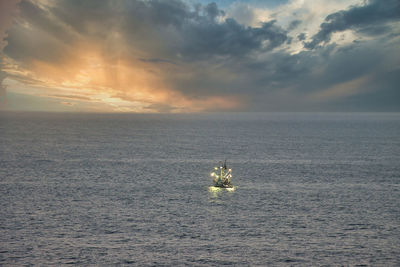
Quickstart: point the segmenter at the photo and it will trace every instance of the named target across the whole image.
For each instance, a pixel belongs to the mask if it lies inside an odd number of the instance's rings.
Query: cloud
[[[4,58],[3,51],[4,47],[6,47],[8,43],[5,39],[8,36],[7,31],[11,24],[13,15],[15,14],[17,5],[20,0],[10,0],[6,1],[1,1],[0,4],[0,110],[7,109],[7,98],[6,87],[3,82],[7,75],[3,70]]]
[[[150,104],[144,108],[150,111],[155,111],[159,113],[170,113],[176,110],[180,111],[178,110],[179,109],[168,104],[159,103],[157,104]]]
[[[296,28],[301,24],[301,20],[295,20],[291,21],[288,27],[288,31],[290,31]]]
[[[390,0],[384,1],[376,0],[372,0],[362,6],[353,6],[347,10],[343,10],[330,14],[325,18],[325,22],[321,24],[319,32],[312,37],[312,41],[305,43],[305,48],[312,49],[323,42],[325,43],[329,42],[333,33],[343,31],[350,29],[365,33],[374,35],[380,33],[388,32],[391,28],[384,25],[384,24],[394,20],[400,20],[400,2],[397,0]]]
[[[56,95],[48,95],[48,97],[52,97],[64,99],[77,100],[83,100],[89,101],[93,100],[89,97],[82,96],[76,95],[60,95],[54,94]]]
[[[183,33],[185,40],[179,50],[184,58],[190,60],[196,60],[202,58],[216,56],[241,57],[252,52],[268,51],[280,46],[288,39],[285,31],[274,23],[275,21],[265,22],[260,28],[245,27],[236,22],[234,19],[228,18],[223,23],[197,24],[188,24]]]
[[[98,93],[99,90],[112,92],[124,99],[135,100],[151,103],[155,101],[167,101],[171,97],[180,101],[177,106],[184,104],[190,107],[203,103],[206,107],[205,98],[196,101],[187,90],[176,89],[176,82],[169,78],[170,65],[175,65],[178,70],[196,67],[186,66],[210,58],[242,58],[250,54],[265,51],[270,51],[282,45],[287,39],[286,32],[273,21],[265,22],[259,27],[245,27],[232,18],[222,18],[226,14],[214,3],[190,7],[182,1],[125,1],[112,5],[112,1],[54,1],[49,7],[25,0],[19,5],[20,15],[18,21],[9,29],[8,44],[5,51],[8,57],[18,62],[19,67],[29,71],[31,81],[37,81],[38,85],[43,83],[54,84],[58,87],[85,87],[84,92]],[[26,81],[26,75],[13,75],[21,81]],[[215,102],[214,96],[208,100]],[[188,99],[194,103],[188,105]]]
[[[7,45],[7,41],[5,39],[7,36],[7,31],[10,26],[12,21],[13,15],[15,15],[16,10],[19,0],[8,0],[6,1],[1,1],[0,4],[0,50],[1,52],[6,45]]]
[[[304,33],[300,33],[300,35],[299,33],[297,37],[298,39],[298,40],[302,41],[306,39],[306,34]]]
[[[3,86],[3,81],[6,77],[6,73],[5,73],[2,71],[0,71],[0,110],[6,109],[7,105],[7,101],[6,88],[4,84]]]
[[[176,64],[175,62],[169,60],[158,58],[139,58],[139,60],[143,62],[154,63],[161,63]]]
[[[60,104],[68,106],[74,106],[75,104],[76,103],[68,102],[60,102]]]
[[[382,109],[400,109],[399,104],[392,101],[393,97],[398,95],[397,90],[400,57],[398,55],[400,21],[396,12],[397,2],[391,0],[387,2],[370,1],[363,5],[346,6],[349,1],[319,1],[312,5],[303,1],[295,0],[278,5],[264,7],[236,2],[223,10],[215,3],[197,4],[182,0],[126,0],[122,1],[104,0],[39,0],[35,1],[23,0],[18,6],[20,15],[14,16],[14,24],[3,27],[8,33],[2,69],[4,83],[12,94],[20,94],[12,101],[27,101],[36,97],[46,97],[52,108],[61,101],[67,103],[76,103],[73,110],[96,109],[143,112],[179,112],[233,110],[296,110],[353,109],[353,104],[359,109],[380,106],[373,103],[372,99],[380,99]],[[24,99],[22,93],[31,96]],[[63,105],[62,110],[72,107]],[[381,96],[381,92],[390,97]]]
[[[366,85],[370,78],[368,75],[353,80],[337,84],[329,88],[311,94],[310,97],[313,100],[317,102],[327,102],[333,99],[341,99],[348,96],[357,95],[360,91]]]
[[[234,19],[239,23],[246,26],[253,26],[259,21],[256,21],[256,15],[253,9],[250,5],[243,3],[239,2],[234,4],[228,9],[227,16]]]

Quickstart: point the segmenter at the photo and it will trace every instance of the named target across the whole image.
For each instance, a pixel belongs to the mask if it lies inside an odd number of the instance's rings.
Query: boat
[[[222,165],[222,161],[219,167],[214,167],[214,171],[210,173],[212,178],[213,176],[214,187],[219,188],[233,189],[234,188],[232,184],[231,183],[232,173],[232,169],[228,169],[226,163],[226,159]]]

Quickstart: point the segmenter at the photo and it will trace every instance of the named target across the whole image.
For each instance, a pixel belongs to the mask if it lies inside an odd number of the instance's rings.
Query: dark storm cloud
[[[185,26],[185,30],[183,31],[184,41],[180,51],[186,59],[199,59],[211,56],[225,56],[242,57],[251,52],[268,51],[280,46],[288,39],[285,31],[274,23],[275,21],[265,23],[259,28],[245,27],[237,22],[233,19],[228,18],[223,23],[191,23]]]
[[[0,1],[0,110],[7,109],[7,93],[6,86],[2,83],[7,77],[7,73],[3,71],[4,63],[5,65],[4,59],[3,50],[8,44],[7,40],[4,38],[8,35],[7,31],[10,26],[12,22],[13,15],[15,14],[19,0],[10,0],[6,1]]]
[[[111,27],[119,20],[118,16],[121,15],[122,10],[121,10],[119,1],[101,0],[92,1],[94,0],[87,1],[73,0],[55,0],[55,4],[49,8],[49,12],[55,16],[60,22],[71,28],[76,32],[84,34],[101,34],[99,33],[107,34],[112,29]]]
[[[301,92],[307,91],[299,83],[306,82],[316,65],[320,65],[324,60],[323,55],[327,49],[325,49],[317,54],[307,51],[297,54],[291,55],[283,51],[269,53],[264,59],[257,59],[257,57],[231,58],[214,64],[211,62],[195,66],[188,72],[193,75],[175,75],[170,78],[174,80],[175,85],[177,89],[192,97],[203,97],[209,95],[227,95],[231,94],[244,95],[247,97],[256,99],[259,98],[266,100],[264,95],[295,84]],[[222,80],[221,77],[227,77]]]
[[[24,0],[20,2],[19,7],[20,17],[24,20],[17,20],[8,31],[8,35],[6,39],[9,45],[5,47],[4,52],[10,57],[23,63],[31,62],[33,59],[47,62],[56,62],[63,58],[70,56],[69,46],[78,36],[69,30],[67,26],[61,23],[57,20],[51,19],[51,14],[38,6],[29,1]]]
[[[263,110],[267,106],[275,110],[285,110],[290,103],[292,110],[339,110],[343,111],[382,110],[400,110],[400,104],[392,99],[399,99],[400,69],[398,63],[394,62],[389,71],[387,66],[390,56],[397,52],[395,47],[377,49],[379,42],[374,43],[362,42],[354,44],[350,44],[341,48],[333,45],[323,47],[310,51],[306,51],[293,55],[282,53],[276,53],[266,62],[261,62],[248,73],[253,80],[252,84],[254,87],[251,101],[255,110]],[[325,91],[327,92],[326,96],[320,97],[317,101],[313,101],[313,96]],[[285,87],[288,90],[286,94]]]
[[[6,48],[6,53],[13,58],[20,60],[28,59],[32,57],[47,61],[58,58],[64,50],[69,53],[68,46],[71,42],[87,37],[103,42],[110,38],[110,32],[118,32],[122,34],[128,44],[148,52],[152,58],[167,58],[171,61],[180,60],[197,60],[212,56],[218,56],[241,57],[251,52],[268,51],[281,46],[288,38],[286,32],[273,21],[263,23],[261,27],[245,27],[230,17],[221,21],[216,19],[225,13],[214,3],[203,6],[199,5],[193,8],[178,0],[164,1],[160,0],[142,1],[110,1],[102,0],[98,1],[58,0],[55,5],[45,10],[31,2],[24,0],[20,5],[21,14],[25,21],[29,23],[31,27],[24,27],[23,23],[15,25],[11,30],[8,39],[10,45]],[[113,43],[108,48],[108,53],[113,53]],[[24,41],[28,39],[29,43]]]
[[[44,36],[41,32],[36,29],[32,29],[24,27],[17,27],[13,26],[10,30],[7,39],[9,45],[5,47],[4,52],[10,57],[21,62],[27,63],[34,59],[39,60],[46,62],[50,62],[54,63],[66,56],[70,52],[68,46],[67,46],[59,40],[53,37]],[[29,42],[25,41],[29,39]]]
[[[301,20],[295,20],[291,21],[288,27],[288,31],[294,30],[295,29],[301,24]]]
[[[326,17],[325,22],[320,25],[320,29],[318,33],[314,35],[311,42],[305,43],[305,48],[312,49],[321,43],[330,41],[332,33],[343,31],[350,29],[373,35],[390,31],[390,27],[384,25],[385,23],[400,19],[400,1],[396,0],[372,0],[363,6],[353,6],[347,10],[343,10],[329,15]]]
[[[286,32],[272,21],[265,23],[260,27],[255,28],[251,27],[245,27],[232,18],[228,18],[222,21],[216,19],[225,13],[221,10],[219,10],[216,4],[212,3],[205,6],[197,6],[194,10],[178,1],[167,2],[163,1],[151,1],[144,3],[138,2],[143,5],[143,9],[129,9],[129,13],[133,16],[128,18],[127,34],[132,35],[131,28],[138,27],[150,27],[147,25],[158,25],[156,30],[150,29],[158,38],[162,38],[163,44],[170,56],[177,55],[182,59],[187,60],[196,60],[211,56],[242,56],[253,51],[264,50],[271,50],[283,44],[287,38]],[[165,31],[169,31],[171,35],[165,35]],[[147,21],[144,25],[140,21]]]
[[[297,36],[298,40],[302,41],[306,39],[306,34],[305,33],[301,33]]]
[[[196,75],[185,77],[174,77],[176,87],[192,97],[211,95],[231,94],[244,95],[251,104],[251,110],[261,111],[266,110],[342,110],[354,111],[367,110],[372,107],[376,110],[399,110],[399,103],[392,99],[399,96],[398,84],[400,84],[400,69],[398,63],[394,62],[390,71],[387,72],[390,55],[396,52],[396,46],[389,48],[379,47],[380,41],[374,42],[361,42],[339,47],[334,44],[316,49],[293,54],[289,54],[284,51],[269,53],[267,57],[260,59],[248,57],[238,61],[230,60],[219,66],[211,65],[207,68],[203,68],[193,71]],[[327,95],[313,102],[312,96],[326,90],[328,91]],[[219,75],[231,76],[231,80],[218,79]],[[340,86],[344,88],[336,93],[335,88]]]
[[[204,10],[206,14],[209,18],[210,20],[214,20],[221,15],[223,15],[226,13],[221,10],[219,10],[217,4],[215,3],[211,3],[207,5],[206,5],[204,9]]]
[[[30,28],[35,28],[47,33],[55,39],[59,40],[59,41],[68,43],[75,39],[72,33],[62,24],[57,20],[51,19],[51,14],[38,6],[29,1],[22,0],[19,5],[20,16],[24,18],[24,21],[30,24]]]

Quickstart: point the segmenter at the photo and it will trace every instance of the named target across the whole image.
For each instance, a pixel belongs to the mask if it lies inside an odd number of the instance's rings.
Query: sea
[[[69,265],[92,266],[393,266],[400,266],[400,113],[218,113],[196,114],[104,114],[1,112],[0,117],[0,266],[62,266]],[[232,170],[234,191],[212,190],[211,170],[224,160]]]

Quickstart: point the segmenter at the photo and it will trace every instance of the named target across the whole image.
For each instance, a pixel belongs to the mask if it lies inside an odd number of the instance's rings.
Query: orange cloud
[[[131,111],[144,112],[159,111],[154,107],[168,105],[170,111],[185,112],[212,110],[232,110],[242,106],[241,100],[237,97],[221,97],[217,96],[197,98],[186,97],[181,92],[174,90],[173,85],[169,84],[165,76],[169,73],[182,71],[183,67],[172,64],[157,64],[160,62],[148,62],[140,59],[140,57],[134,58],[106,55],[99,46],[86,43],[85,45],[75,45],[73,57],[63,57],[55,62],[48,62],[37,60],[32,60],[29,65],[29,71],[23,71],[19,67],[19,72],[14,74],[22,81],[30,77],[30,86],[45,88],[41,94],[51,98],[55,96],[67,99],[72,95],[81,101],[90,101],[94,99],[112,106],[114,111]]]

